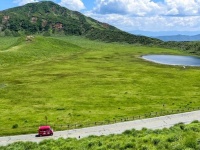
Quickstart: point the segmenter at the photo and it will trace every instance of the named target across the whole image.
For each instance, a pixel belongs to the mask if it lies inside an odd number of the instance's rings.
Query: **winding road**
[[[45,139],[57,139],[61,137],[66,138],[70,137],[75,138],[81,138],[86,137],[90,135],[98,135],[96,136],[114,134],[119,134],[125,131],[126,130],[135,129],[139,130],[143,128],[144,127],[150,129],[157,129],[168,128],[178,123],[182,122],[186,124],[190,123],[195,120],[199,120],[200,122],[200,111],[194,111],[192,112],[191,112],[176,114],[158,117],[146,119],[145,119],[123,122],[107,125],[98,126],[79,129],[70,130],[54,132],[54,135],[52,136],[40,137],[36,137],[36,134],[19,135],[15,136],[10,136],[0,137],[0,146],[4,146],[15,142],[22,141],[27,142],[25,141],[40,142]]]

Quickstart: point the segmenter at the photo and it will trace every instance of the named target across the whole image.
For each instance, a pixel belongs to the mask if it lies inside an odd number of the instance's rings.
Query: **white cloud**
[[[83,0],[61,0],[61,2],[59,4],[69,9],[78,11],[84,9],[85,9],[85,7],[82,1]]]
[[[165,2],[167,9],[168,9],[167,14],[172,15],[196,15],[200,14],[200,0],[165,0]]]
[[[164,2],[155,2],[151,0],[96,0],[97,5],[94,9],[94,12],[104,14],[114,14],[112,13],[119,14],[126,14],[138,16],[142,16],[161,15],[178,15],[182,16],[193,15],[199,15],[200,13],[200,0],[164,0]]]
[[[99,14],[87,13],[86,15],[98,20],[102,22],[105,22],[123,30],[128,31],[140,30],[147,31],[200,31],[200,16],[177,17],[161,16],[151,16],[145,17],[135,16],[135,17],[127,15],[113,14]]]
[[[104,22],[108,23],[126,31],[140,30],[153,31],[171,31],[175,30],[180,31],[200,31],[200,0],[164,0],[157,2],[150,0],[96,0],[96,7],[91,11],[84,14],[98,20]]]
[[[97,6],[94,10],[95,12],[103,14],[114,14],[112,13],[121,14],[130,14],[140,16],[144,16],[150,14],[154,14],[161,11],[161,9],[160,5],[156,3],[149,0],[97,0]]]
[[[14,2],[19,4],[17,5],[23,5],[29,3],[38,2],[38,0],[15,0]]]

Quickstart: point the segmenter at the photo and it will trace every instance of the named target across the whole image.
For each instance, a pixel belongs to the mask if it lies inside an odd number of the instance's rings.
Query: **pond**
[[[146,55],[142,56],[143,59],[157,63],[169,65],[174,65],[189,66],[200,66],[200,57],[190,56],[186,56],[170,55]]]

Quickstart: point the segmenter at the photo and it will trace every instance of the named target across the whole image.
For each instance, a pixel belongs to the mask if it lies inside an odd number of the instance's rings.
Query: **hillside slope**
[[[78,35],[85,36],[90,39],[96,39],[108,42],[117,42],[138,43],[146,45],[160,43],[160,40],[143,36],[138,36],[130,34],[120,30],[115,27],[105,23],[102,23],[89,17],[87,17],[76,11],[72,11],[66,8],[60,6],[50,1],[43,1],[45,2],[31,3],[27,4],[23,6],[13,8],[6,10],[0,12],[0,21],[1,19],[0,28],[0,36],[7,36],[12,35],[17,36],[25,34],[40,34],[48,36],[53,34],[72,35]]]

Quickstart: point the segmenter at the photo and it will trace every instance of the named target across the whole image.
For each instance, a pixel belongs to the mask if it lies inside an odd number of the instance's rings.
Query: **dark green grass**
[[[66,139],[60,138],[57,140],[45,140],[39,143],[39,144],[31,142],[19,142],[9,145],[5,147],[0,147],[1,150],[5,150],[16,149],[25,150],[29,149],[34,150],[53,150],[58,149],[58,150],[62,149],[69,150],[187,150],[200,150],[200,123],[196,122],[186,125],[181,123],[174,126],[168,129],[157,130],[143,129],[139,131],[135,130],[128,130],[123,133],[118,135],[100,136],[101,137],[94,136],[90,136],[86,138],[80,139],[70,138]]]
[[[168,111],[176,109],[186,109],[200,106],[199,96],[199,89],[200,87],[199,78],[200,69],[197,67],[188,67],[185,69],[180,66],[171,66],[155,64],[144,60],[140,58],[141,55],[150,54],[187,54],[180,51],[151,47],[143,47],[135,45],[122,44],[114,43],[108,44],[96,41],[91,41],[77,37],[61,37],[51,38],[37,37],[31,42],[26,42],[22,40],[21,44],[2,53],[0,53],[0,73],[0,104],[0,123],[1,135],[37,132],[37,127],[41,124],[46,124],[45,115],[48,119],[48,124],[55,125],[60,125],[90,123],[94,124],[94,122],[111,120],[134,116],[152,112]],[[14,124],[18,124],[18,128],[12,129]]]

